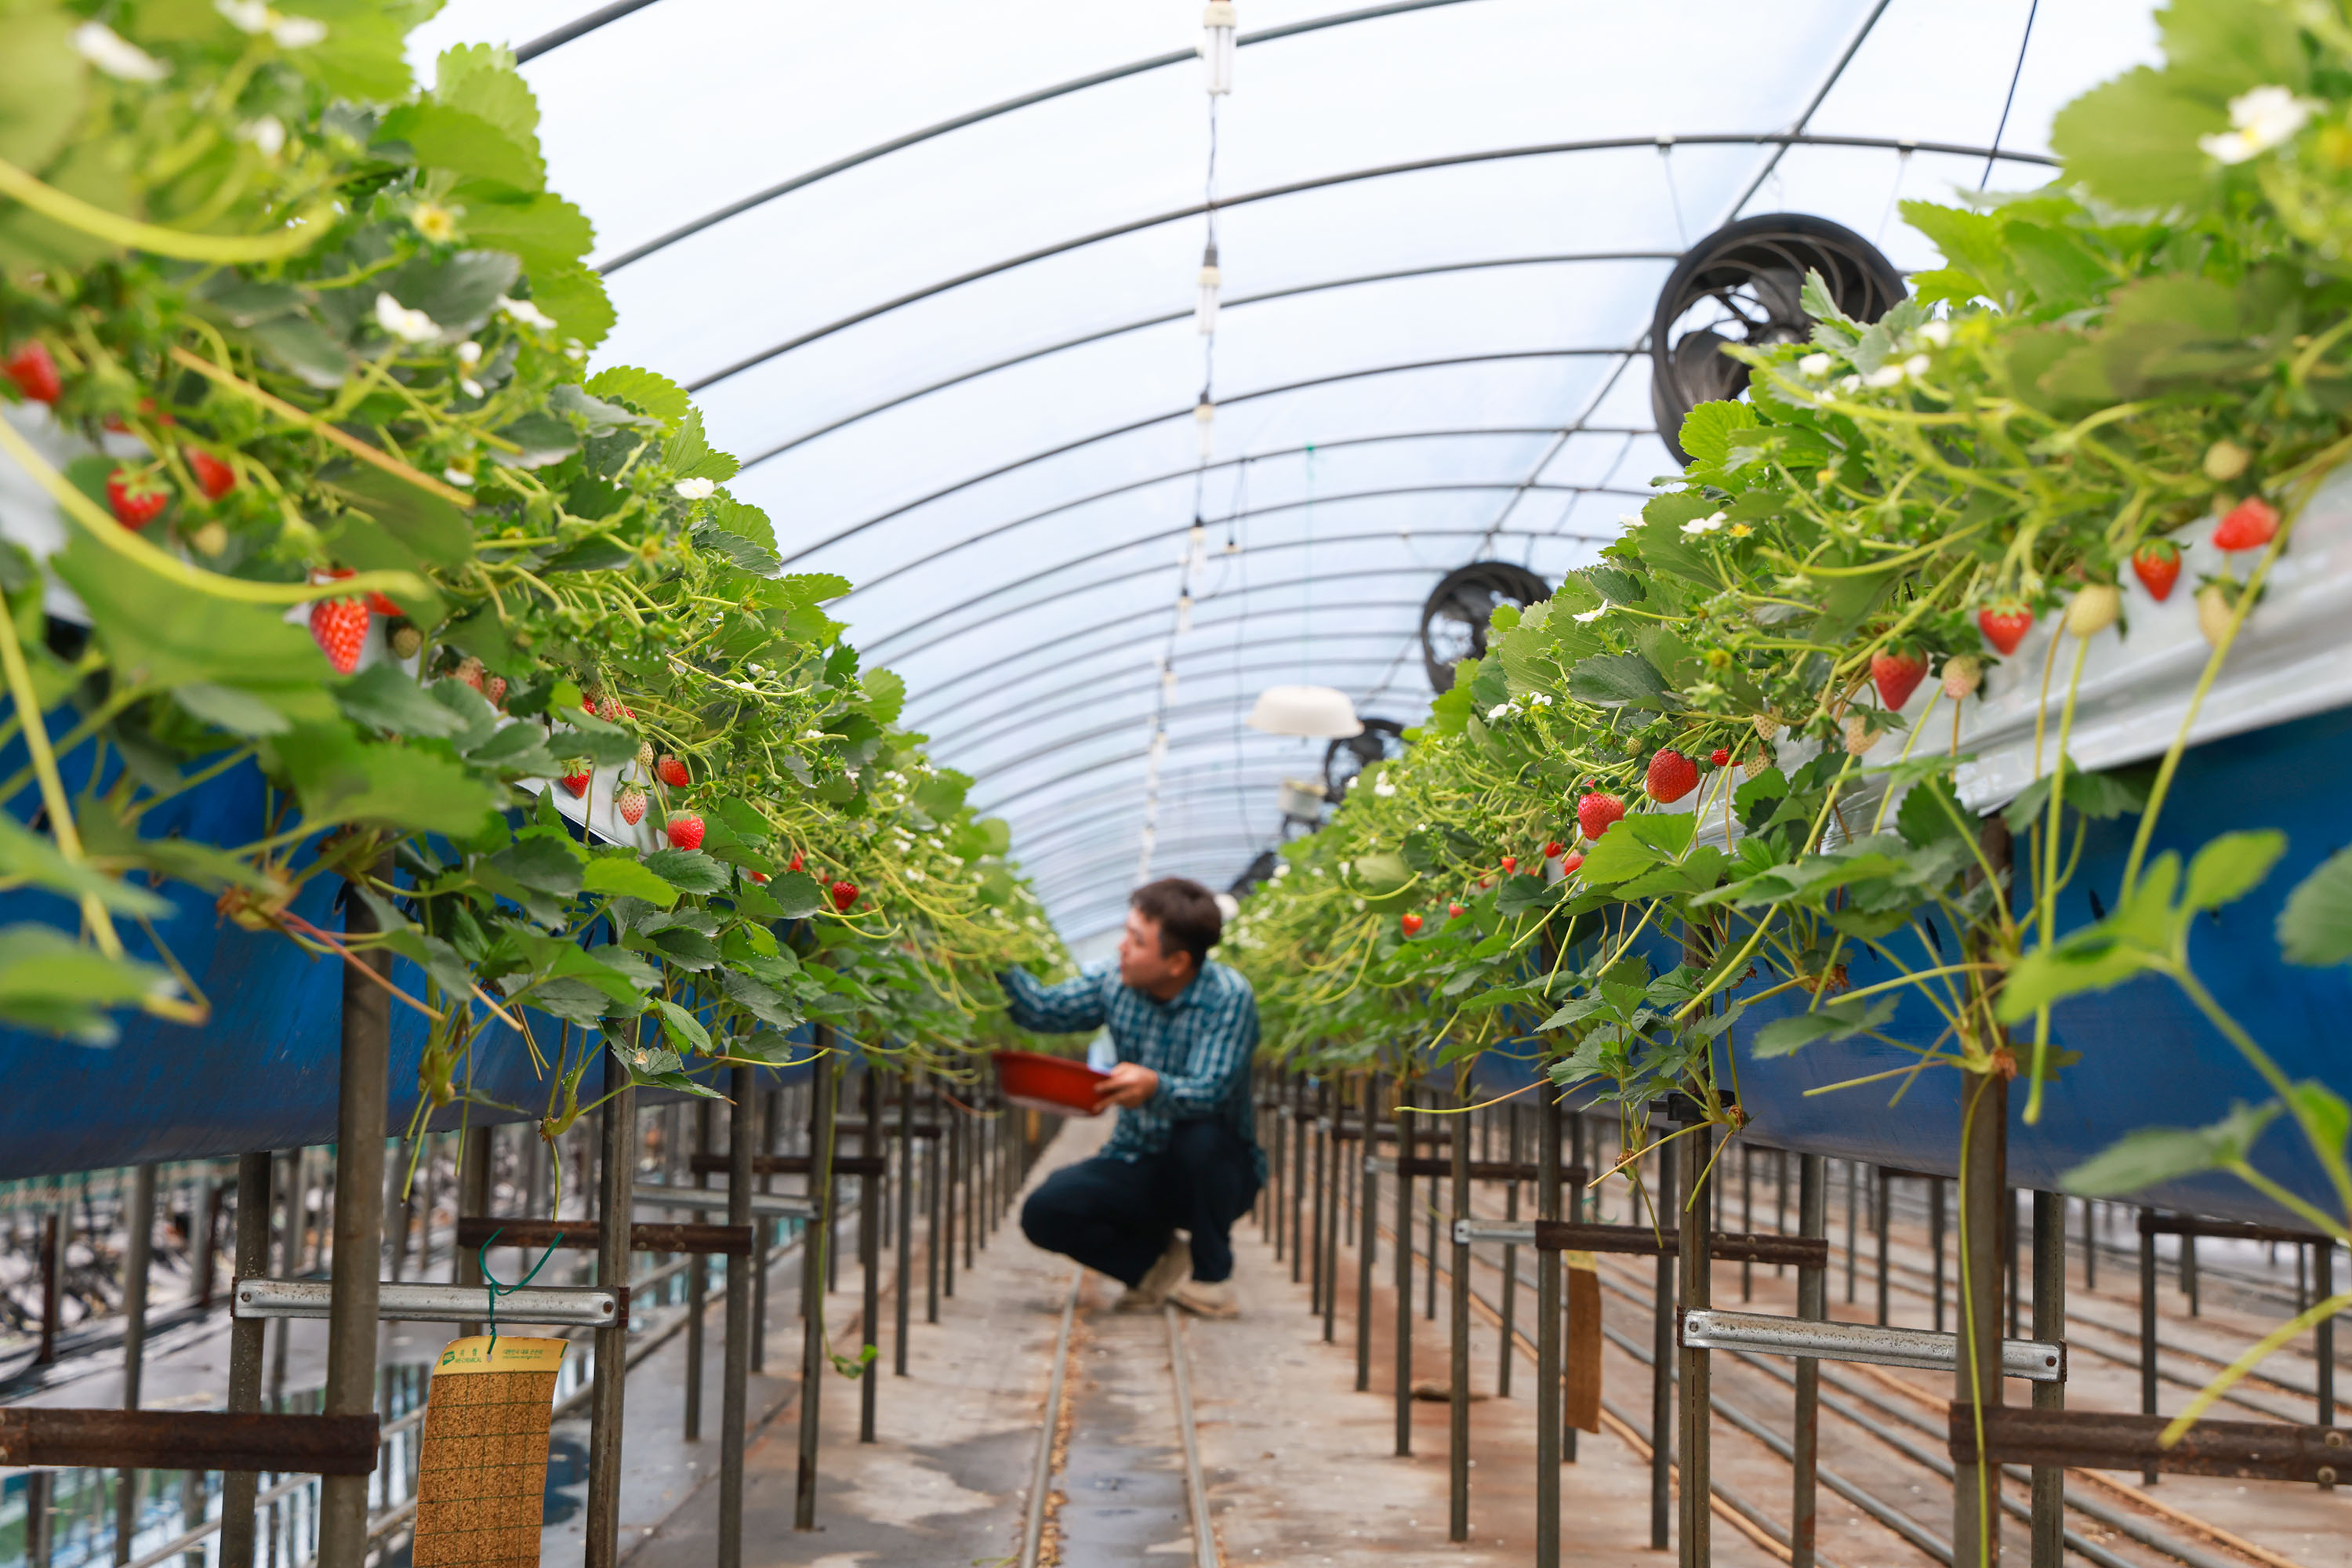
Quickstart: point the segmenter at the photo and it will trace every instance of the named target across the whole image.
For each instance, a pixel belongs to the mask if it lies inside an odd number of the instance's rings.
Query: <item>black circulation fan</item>
[[[1343,800],[1351,783],[1368,765],[1401,756],[1403,751],[1402,727],[1395,721],[1374,717],[1363,717],[1360,734],[1332,740],[1328,746],[1323,769],[1327,802],[1335,806]]]
[[[1452,688],[1455,665],[1465,659],[1485,656],[1489,618],[1498,603],[1524,607],[1550,597],[1552,586],[1524,567],[1503,562],[1481,561],[1455,569],[1442,579],[1424,602],[1421,620],[1421,636],[1426,671],[1433,689],[1442,694]]]
[[[1748,384],[1748,367],[1719,351],[1727,344],[1759,347],[1809,341],[1812,326],[1800,301],[1807,273],[1819,272],[1839,309],[1858,321],[1874,321],[1906,296],[1901,275],[1869,240],[1831,220],[1802,214],[1767,214],[1733,222],[1687,250],[1661,291],[1651,331],[1653,411],[1658,435],[1678,463],[1688,464],[1677,437],[1688,411],[1702,402],[1735,399]]]

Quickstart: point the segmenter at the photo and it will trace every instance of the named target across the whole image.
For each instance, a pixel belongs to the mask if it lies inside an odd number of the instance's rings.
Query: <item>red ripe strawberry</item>
[[[1423,925],[1423,920],[1420,914],[1413,912],[1406,912],[1400,917],[1400,925],[1403,934],[1408,937],[1417,934]]]
[[[1646,773],[1645,787],[1651,797],[1662,804],[1669,804],[1685,796],[1697,786],[1698,777],[1696,764],[1670,748],[1661,750],[1654,756]]]
[[[2210,538],[2214,546],[2228,552],[2262,547],[2269,543],[2275,535],[2279,514],[2268,502],[2257,496],[2242,500],[2226,514]]]
[[[793,872],[803,871],[804,868],[804,858],[803,853],[796,850],[793,856],[788,867],[788,870]]]
[[[1501,858],[1500,865],[1503,871],[1508,873],[1516,871],[1517,861],[1516,857],[1507,855]]]
[[[1622,798],[1612,794],[1595,791],[1581,797],[1577,805],[1577,815],[1580,829],[1587,839],[1597,840],[1626,814],[1626,807]]]
[[[2020,601],[2011,599],[1990,604],[1979,610],[1978,619],[1980,631],[1986,639],[2000,655],[2012,655],[2034,624],[2033,613]]]
[[[1558,840],[1548,841],[1544,847],[1544,852],[1547,858],[1557,858],[1562,855],[1565,846]]]
[[[116,468],[110,474],[106,483],[106,491],[111,510],[120,523],[134,531],[142,529],[163,510],[169,500],[169,493],[160,489],[150,489],[145,481],[134,481],[122,468]]]
[[[319,601],[312,605],[309,624],[314,638],[338,674],[350,675],[357,668],[371,622],[365,606],[355,599]]]
[[[565,773],[560,781],[563,787],[575,798],[580,798],[587,793],[593,775],[589,768],[574,763],[577,771]]]
[[[1713,767],[1719,768],[1728,765],[1731,759],[1729,751],[1725,748],[1717,748],[1710,755],[1710,763]]]
[[[1562,870],[1564,875],[1573,875],[1580,868],[1585,858],[1580,852],[1566,856],[1562,861]]]
[[[749,870],[748,874],[751,881],[758,884],[767,884],[771,879],[768,874],[754,870]]]
[[[691,851],[698,848],[705,837],[705,823],[699,816],[690,812],[677,812],[668,816],[666,827],[667,835],[673,847]]]
[[[625,822],[633,826],[639,823],[646,813],[648,803],[647,794],[642,785],[632,783],[624,784],[614,796],[614,804],[616,810]]]
[[[672,754],[663,754],[656,764],[656,773],[661,783],[674,788],[684,788],[690,783],[690,775],[685,764]]]
[[[235,489],[238,481],[235,469],[231,466],[205,451],[193,447],[185,449],[185,458],[201,490],[210,500],[217,500]]]
[[[389,618],[400,618],[405,616],[405,611],[379,592],[370,591],[366,596],[366,603],[372,614]]]
[[[2180,574],[2182,562],[2179,549],[2172,541],[2159,539],[2143,543],[2133,554],[2131,563],[2135,574],[2156,601],[2162,602],[2168,598]]]
[[[26,400],[50,405],[56,404],[62,395],[62,383],[55,361],[44,343],[34,341],[27,342],[0,363],[0,374],[5,374]]]
[[[1448,917],[1454,919],[1459,919],[1465,912],[1465,907],[1458,902],[1448,902]]]
[[[1899,711],[1927,674],[1927,662],[1916,648],[1899,646],[1874,654],[1871,663],[1871,675],[1883,705],[1890,711]]]
[[[829,889],[831,899],[837,911],[845,912],[856,903],[859,896],[859,890],[855,884],[845,880],[835,880]]]

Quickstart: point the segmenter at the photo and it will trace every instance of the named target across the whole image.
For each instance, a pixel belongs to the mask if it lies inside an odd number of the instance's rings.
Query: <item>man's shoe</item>
[[[1203,1282],[1194,1279],[1189,1279],[1168,1292],[1167,1300],[1171,1304],[1196,1316],[1215,1319],[1231,1319],[1238,1316],[1239,1310],[1229,1281]]]
[[[1171,1290],[1187,1277],[1191,1268],[1190,1241],[1181,1234],[1172,1237],[1166,1250],[1138,1284],[1129,1289],[1116,1303],[1114,1310],[1128,1312],[1158,1310],[1168,1298]]]

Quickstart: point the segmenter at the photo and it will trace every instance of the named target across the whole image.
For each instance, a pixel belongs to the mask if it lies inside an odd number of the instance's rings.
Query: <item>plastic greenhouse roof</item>
[[[1261,735],[1242,724],[1257,690],[1276,681],[1328,684],[1404,724],[1424,714],[1431,695],[1419,650],[1420,604],[1446,570],[1480,558],[1523,563],[1549,579],[1586,562],[1673,468],[1653,429],[1642,349],[1659,288],[1680,251],[1731,218],[1779,210],[1829,216],[1874,239],[1901,268],[1933,263],[1894,205],[1986,179],[1994,141],[2004,153],[2044,154],[2051,116],[2067,99],[2156,52],[2144,0],[1242,0],[1234,91],[1215,101],[1212,181],[1199,0],[1008,7],[913,0],[878,6],[779,5],[759,0],[456,0],[415,37],[417,60],[478,39],[522,53],[540,102],[551,182],[593,218],[620,322],[599,363],[645,364],[693,386],[715,438],[748,466],[730,487],[775,517],[789,570],[838,572],[857,585],[835,608],[868,659],[907,679],[908,721],[1013,828],[1015,852],[1066,937],[1087,949],[1120,919],[1140,863],[1154,716],[1166,709],[1153,869],[1224,885],[1280,835],[1275,784],[1320,774],[1323,742]],[[1212,340],[1192,314],[1213,190],[1223,308]],[[1175,632],[1190,525],[1208,524],[1187,632]],[[1210,461],[1201,467],[1192,410],[1206,380],[1217,407]],[[2044,171],[2021,160],[1990,163],[1994,189],[2041,184]]]

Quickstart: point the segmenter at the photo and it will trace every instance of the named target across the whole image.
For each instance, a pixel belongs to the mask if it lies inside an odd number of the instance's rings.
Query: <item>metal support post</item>
[[[2032,1194],[2032,1333],[2036,1340],[2057,1341],[2065,1337],[2065,1199],[2057,1193],[2035,1191]],[[2032,1568],[2062,1568],[2063,1551],[2063,1469],[2058,1467],[2038,1466],[2032,1469]],[[2055,1381],[2032,1384],[2032,1404],[2036,1410],[2064,1409],[2064,1384]]]
[[[53,1211],[41,1217],[38,1261],[42,1310],[39,1341],[34,1364],[46,1365],[55,1361],[55,1345],[61,1310],[61,1257],[63,1249],[59,1213]]]
[[[701,1439],[703,1390],[705,1373],[709,1258],[695,1254],[688,1259],[685,1390],[684,1394],[683,1439],[695,1443]],[[693,1153],[699,1156],[709,1152],[714,1127],[714,1105],[709,1099],[698,1099],[693,1107],[695,1125]],[[691,1178],[695,1188],[708,1188],[709,1173],[696,1170]],[[730,1193],[730,1213],[738,1205]]]
[[[765,1329],[752,1321],[751,1257],[730,1256],[725,1263],[725,1306],[722,1355],[720,1492],[718,1528],[718,1568],[741,1568],[743,1547],[744,1466],[752,1340]],[[730,1072],[729,1179],[729,1225],[750,1225],[757,1092],[753,1068],[737,1066]]]
[[[793,1526],[800,1531],[814,1530],[821,1394],[828,1360],[824,1315],[825,1264],[832,1248],[833,1175],[836,1082],[833,1029],[819,1024],[813,1037],[816,1054],[812,1074],[810,1170],[808,1186],[813,1213],[803,1241],[803,1300],[806,1304],[799,1404],[799,1443]]]
[[[915,1070],[910,1068],[899,1086],[899,1162],[896,1200],[897,1263],[894,1310],[894,1375],[908,1376],[908,1348],[912,1277],[912,1205],[916,1166],[914,1127]]]
[[[1675,1457],[1675,1295],[1676,1258],[1671,1251],[1661,1251],[1656,1258],[1654,1306],[1652,1445],[1652,1550],[1665,1551],[1672,1542],[1670,1524]],[[1675,1194],[1675,1160],[1663,1148],[1654,1154],[1654,1202],[1659,1225],[1679,1220]]]
[[[1449,1541],[1467,1542],[1469,1528],[1469,1379],[1470,1375],[1469,1303],[1470,1244],[1458,1237],[1452,1244],[1449,1312]],[[1465,1115],[1449,1117],[1450,1131],[1452,1219],[1459,1221],[1469,1217],[1469,1126]]]
[[[751,1327],[749,1373],[755,1374],[765,1373],[770,1250],[774,1233],[773,1222],[762,1217],[755,1222],[754,1251],[750,1268],[751,1300],[747,1318]],[[755,1073],[751,1109],[754,1129],[751,1141],[761,1155],[773,1155],[778,1152],[782,1121],[782,1089],[759,1090]],[[772,1191],[771,1178],[763,1173],[758,1176],[752,1190],[762,1194]],[[804,1299],[802,1304],[803,1313],[808,1306]]]
[[[1795,1364],[1792,1502],[1790,1533],[1791,1568],[1814,1568],[1817,1534],[1816,1492],[1819,1423],[1819,1360],[1802,1357]],[[1804,1238],[1826,1238],[1826,1172],[1824,1159],[1816,1153],[1801,1155],[1799,1184],[1799,1234]],[[1814,1322],[1826,1320],[1827,1268],[1801,1265],[1798,1279],[1797,1317]]]
[[[1754,1146],[1743,1144],[1741,1148],[1740,1173],[1741,1231],[1751,1234],[1755,1232],[1753,1205]],[[1743,1258],[1740,1267],[1740,1298],[1743,1302],[1752,1300],[1753,1263]]]
[[[1336,1343],[1337,1299],[1339,1288],[1339,1229],[1341,1223],[1342,1166],[1347,1163],[1344,1147],[1338,1135],[1344,1114],[1347,1096],[1343,1079],[1334,1078],[1327,1080],[1323,1102],[1325,1112],[1323,1144],[1328,1152],[1328,1184],[1318,1195],[1323,1214],[1322,1299],[1322,1342]]]
[[[2316,1424],[2333,1427],[2336,1424],[2335,1373],[2335,1316],[2331,1313],[2315,1324],[2315,1348],[2317,1414]],[[2315,1282],[2318,1289],[2314,1301],[2325,1300],[2334,1295],[2335,1270],[2332,1238],[2323,1237],[2315,1244]],[[2322,1482],[2322,1489],[2330,1489],[2332,1483]]]
[[[944,1089],[940,1092],[945,1124],[943,1170],[940,1176],[939,1202],[944,1223],[934,1231],[934,1254],[940,1258],[942,1274],[941,1295],[951,1300],[955,1294],[957,1226],[956,1205],[963,1158],[962,1151],[968,1117],[958,1110],[956,1114],[946,1115],[947,1099]],[[936,1311],[929,1321],[938,1321]]]
[[[1954,1408],[1999,1406],[2003,1401],[2000,1331],[2002,1256],[1999,1216],[2005,1192],[2005,1140],[2007,1122],[2007,1079],[1997,1071],[1964,1078],[1961,1141],[1958,1342],[1955,1363]],[[1997,1568],[2000,1560],[2000,1481],[1999,1468],[1972,1459],[1956,1462],[1954,1480],[1953,1568]]]
[[[1395,1305],[1394,1454],[1408,1458],[1412,1452],[1412,1290],[1413,1253],[1411,1157],[1412,1147],[1408,1109],[1412,1097],[1405,1075],[1401,1071],[1393,1115],[1399,1152],[1396,1182],[1395,1221]],[[1367,1156],[1370,1152],[1368,1128]]]
[[[1937,1331],[1945,1331],[1946,1238],[1946,1187],[1944,1178],[1929,1177],[1929,1244],[1932,1256],[1931,1288],[1933,1306],[1931,1326]]]
[[[492,1151],[489,1127],[467,1129],[462,1134],[459,1157],[457,1213],[461,1215],[488,1215],[491,1213],[492,1174]],[[453,1247],[454,1260],[453,1283],[481,1289],[484,1284],[479,1250]],[[460,1336],[470,1336],[486,1331],[482,1323],[461,1324]]]
[[[1557,1250],[1537,1250],[1536,1534],[1535,1568],[1559,1568],[1560,1545],[1560,1449],[1563,1423],[1561,1353],[1562,1350],[1561,1259]],[[1560,1219],[1560,1110],[1548,1085],[1538,1090],[1537,1214],[1540,1220]],[[1518,1158],[1515,1141],[1512,1158]]]
[[[1349,1167],[1360,1174],[1357,1215],[1359,1222],[1356,1316],[1356,1391],[1370,1391],[1370,1383],[1372,1314],[1372,1283],[1377,1250],[1377,1178],[1368,1164],[1373,1145],[1373,1130],[1378,1126],[1381,1075],[1375,1070],[1365,1075],[1357,1142]]]
[[[859,1248],[862,1282],[861,1343],[864,1366],[859,1377],[860,1413],[859,1441],[875,1443],[878,1384],[875,1356],[878,1342],[881,1196],[878,1175],[868,1173],[859,1176]],[[860,1154],[879,1158],[887,1149],[881,1135],[879,1078],[871,1061],[865,1065],[862,1102],[864,1114],[860,1136]]]
[[[626,1350],[626,1325],[617,1322],[594,1333],[585,1552],[586,1568],[614,1568],[620,1553],[619,1507],[622,1470]],[[636,1145],[634,1088],[612,1089],[615,1080],[627,1084],[626,1068],[609,1048],[603,1062],[607,1096],[599,1113],[601,1151],[597,1207],[596,1282],[601,1289],[616,1289],[629,1281]]]
[[[1293,1080],[1287,1120],[1291,1126],[1292,1148],[1288,1197],[1291,1279],[1293,1285],[1302,1282],[1307,1248],[1302,1228],[1307,1173],[1308,1139],[1307,1124],[1296,1113],[1304,1108],[1307,1083],[1303,1073]]]
[[[1496,1398],[1510,1398],[1511,1372],[1516,1357],[1515,1331],[1517,1247],[1507,1243],[1503,1248],[1499,1347],[1496,1367]],[[1512,1101],[1504,1108],[1506,1123],[1506,1156],[1508,1163],[1516,1168],[1524,1158],[1517,1102]],[[1519,1217],[1520,1184],[1515,1178],[1506,1184],[1506,1218],[1516,1220]]]
[[[1324,1197],[1327,1175],[1328,1131],[1328,1121],[1326,1103],[1330,1090],[1328,1076],[1315,1084],[1315,1120],[1302,1125],[1302,1135],[1312,1135],[1312,1173],[1307,1194],[1310,1214],[1311,1260],[1309,1268],[1310,1314],[1319,1314],[1328,1283],[1325,1272],[1326,1221]]]
[[[127,1410],[140,1409],[147,1319],[157,1173],[154,1164],[142,1164],[133,1173],[124,1213],[128,1237],[122,1282],[123,1339],[122,1407]],[[120,1470],[115,1502],[114,1562],[128,1564],[137,1530],[142,1475],[136,1468]]]
[[[1846,1179],[1846,1243],[1844,1302],[1853,1305],[1856,1299],[1856,1280],[1857,1269],[1859,1163],[1853,1161],[1843,1162]]]
[[[237,1163],[234,1272],[239,1278],[265,1275],[269,1268],[271,1155],[264,1152],[242,1154]],[[255,1504],[259,1479],[257,1471],[230,1471],[223,1475],[219,1568],[252,1568],[256,1545]],[[262,1321],[232,1319],[228,1330],[228,1371],[226,1408],[232,1413],[257,1413],[260,1409],[266,1325]]]
[[[1890,1220],[1891,1175],[1884,1167],[1874,1167],[1875,1286],[1875,1321],[1881,1326],[1888,1326],[1890,1320]]]
[[[941,1271],[946,1246],[942,1240],[942,1219],[946,1205],[942,1195],[943,1155],[954,1131],[944,1099],[934,1085],[927,1098],[932,1121],[940,1134],[926,1142],[924,1187],[928,1218],[928,1239],[926,1248],[926,1323],[939,1323]]]
[[[1682,1529],[1678,1559],[1681,1568],[1706,1568],[1711,1561],[1711,1352],[1683,1346],[1677,1353],[1681,1398],[1680,1510]],[[1711,1230],[1706,1220],[1711,1210],[1709,1160],[1713,1142],[1712,1128],[1701,1124],[1679,1139],[1683,1190],[1693,1194],[1692,1200],[1678,1208],[1681,1286],[1680,1303],[1685,1310],[1711,1306]]]
[[[2142,1208],[2139,1233],[2139,1375],[2142,1415],[2158,1415],[2158,1363],[2156,1290],[2157,1261],[2154,1234],[2145,1223],[2151,1212]],[[2143,1485],[2156,1486],[2158,1474],[2153,1468],[2143,1470]]]
[[[1580,1189],[1561,1194],[1558,1184],[1562,1178],[1556,1173],[1552,1180],[1554,1194],[1551,1199],[1554,1218],[1564,1206],[1569,1219],[1582,1221],[1586,1212],[1586,1200]],[[1556,1407],[1556,1426],[1559,1433],[1559,1459],[1565,1464],[1578,1461],[1578,1429],[1567,1422],[1564,1399]],[[1587,1170],[1585,1117],[1580,1110],[1570,1118],[1571,1166],[1578,1171]],[[1556,1311],[1561,1315],[1559,1331],[1565,1335],[1569,1322],[1565,1277],[1555,1277]],[[1564,1359],[1555,1359],[1555,1380],[1564,1375]],[[1551,1112],[1556,1119],[1560,1113],[1556,1100]],[[1543,1198],[1538,1194],[1538,1214],[1542,1213]],[[1599,1134],[1595,1132],[1594,1149],[1599,1150]],[[1564,1358],[1566,1340],[1562,1339],[1560,1354]]]
[[[389,1081],[389,954],[380,949],[351,955],[342,970],[339,1101],[336,1159],[341,1167],[332,1212],[331,1300],[323,1415],[366,1415],[374,1408],[386,1119]],[[330,1568],[357,1568],[367,1552],[367,1476],[322,1477],[316,1558]],[[349,936],[366,937],[377,930],[373,910],[345,890],[344,928]],[[373,977],[360,973],[362,964],[374,971]]]
[[[2096,1291],[2097,1239],[2095,1200],[2084,1197],[2082,1201],[2084,1267],[2085,1291]]]

